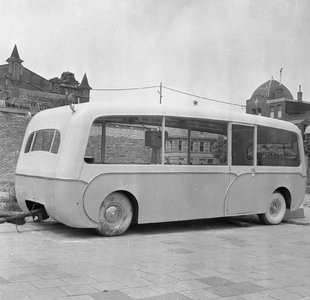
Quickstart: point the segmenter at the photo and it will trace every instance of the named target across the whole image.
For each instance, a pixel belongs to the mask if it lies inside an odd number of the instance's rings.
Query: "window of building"
[[[261,108],[258,108],[257,111],[257,115],[261,115]]]
[[[259,115],[261,115],[261,108],[256,108],[258,109],[252,109],[252,114]]]
[[[19,65],[16,61],[13,65],[13,71],[12,76],[14,80],[19,80]]]
[[[278,105],[277,108],[277,116],[278,118],[282,118],[282,105]]]
[[[190,148],[191,151],[193,151],[194,147],[194,143],[195,142],[191,141]]]
[[[181,139],[179,142],[179,146],[178,147],[180,153],[183,149],[183,143]]]
[[[210,152],[210,142],[205,142],[205,152]]]
[[[203,152],[204,150],[204,142],[200,142],[199,147],[200,152]]]
[[[172,142],[173,141],[169,140],[167,142],[166,140],[165,147],[165,151],[167,152],[171,152],[172,148]]]
[[[270,118],[274,118],[274,108],[272,105],[270,108]]]

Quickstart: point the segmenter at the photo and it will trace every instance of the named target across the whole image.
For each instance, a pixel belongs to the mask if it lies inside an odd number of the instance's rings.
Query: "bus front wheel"
[[[114,192],[107,196],[102,203],[99,212],[99,225],[96,229],[97,233],[103,236],[115,236],[123,234],[128,228],[130,226],[133,215],[133,211],[131,203],[129,199],[123,194],[118,192]]]
[[[260,220],[263,224],[270,225],[276,225],[282,222],[283,219],[286,211],[286,204],[285,200],[281,194],[277,192],[275,192],[271,197],[269,206],[267,212],[263,214],[259,214],[258,216]]]

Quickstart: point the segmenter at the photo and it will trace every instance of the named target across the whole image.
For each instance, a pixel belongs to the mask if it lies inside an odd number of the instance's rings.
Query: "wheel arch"
[[[133,209],[133,213],[132,224],[136,224],[138,223],[139,207],[138,202],[136,198],[133,194],[128,191],[124,190],[117,190],[113,192],[118,192],[123,194],[128,198],[131,203]]]
[[[281,194],[285,200],[286,204],[286,209],[290,209],[291,205],[292,195],[291,197],[291,192],[285,187],[281,187],[277,188],[274,192],[274,193],[277,192]]]

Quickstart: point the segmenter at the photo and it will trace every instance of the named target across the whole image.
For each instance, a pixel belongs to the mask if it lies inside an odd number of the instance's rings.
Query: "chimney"
[[[302,98],[301,85],[299,85],[299,90],[297,94],[297,100],[298,102],[302,102]]]

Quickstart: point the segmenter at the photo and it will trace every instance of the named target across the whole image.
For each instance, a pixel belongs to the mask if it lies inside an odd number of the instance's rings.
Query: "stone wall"
[[[30,119],[27,113],[18,112],[7,112],[0,109],[0,183],[7,182],[13,182],[15,170],[19,154],[25,131]]]

